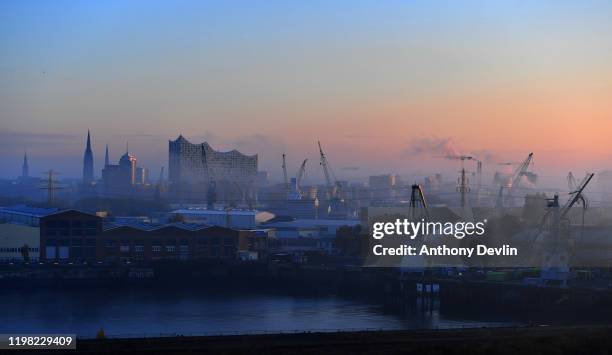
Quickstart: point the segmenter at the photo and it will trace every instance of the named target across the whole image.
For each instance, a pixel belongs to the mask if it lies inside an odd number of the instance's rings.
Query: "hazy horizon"
[[[561,180],[571,170],[577,175],[611,169],[612,81],[611,3],[601,1],[510,1],[320,2],[294,3],[265,1],[225,3],[136,1],[78,2],[4,1],[0,5],[0,153],[2,179],[19,176],[24,150],[28,153],[32,177],[52,167],[66,177],[80,177],[86,133],[91,128],[96,176],[100,176],[106,143],[110,145],[111,161],[116,162],[129,142],[130,151],[155,179],[161,166],[167,166],[167,142],[182,134],[196,144],[205,140],[218,150],[237,149],[247,154],[260,154],[260,168],[278,180],[281,175],[280,154],[288,154],[290,174],[294,175],[302,159],[309,158],[308,178],[317,181],[321,178],[316,141],[320,138],[338,178],[345,179],[385,173],[411,174],[456,173],[458,162],[442,158],[448,142],[461,154],[476,155],[485,161],[485,171],[492,173],[503,162],[519,162],[530,152],[535,152],[534,172]]]

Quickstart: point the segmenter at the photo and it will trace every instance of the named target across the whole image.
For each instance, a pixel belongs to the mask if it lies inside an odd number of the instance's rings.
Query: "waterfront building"
[[[169,181],[177,199],[199,201],[210,200],[211,204],[217,201],[221,201],[227,204],[236,204],[241,201],[254,201],[256,196],[256,185],[258,178],[258,155],[246,155],[236,150],[232,150],[228,152],[222,152],[215,150],[206,142],[199,144],[193,144],[181,135],[175,141],[169,141]]]
[[[102,232],[102,218],[92,214],[75,210],[65,210],[52,213],[45,216],[40,219],[40,256],[42,261],[53,262],[75,262],[88,261],[92,262],[96,260],[96,251],[97,241]]]
[[[129,262],[163,260],[187,260],[207,258],[222,259],[237,259],[240,244],[248,246],[248,242],[240,243],[240,239],[254,235],[254,232],[238,230],[215,226],[208,226],[199,224],[177,223],[162,225],[145,224],[127,225],[115,225],[111,223],[106,226],[101,237],[102,240],[97,254],[98,260],[108,262]]]

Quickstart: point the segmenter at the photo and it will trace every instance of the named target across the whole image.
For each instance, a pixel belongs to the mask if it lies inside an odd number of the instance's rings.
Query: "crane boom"
[[[524,175],[532,161],[533,157],[533,153],[529,153],[528,157],[518,166],[513,175],[512,183],[510,187],[511,192],[513,188],[519,185],[521,177]]]
[[[573,196],[565,204],[561,209],[560,214],[560,218],[564,218],[575,203],[583,198],[582,193],[591,180],[594,176],[594,173],[588,173],[582,181],[575,190],[570,193]]]
[[[320,165],[322,166],[326,181],[327,186],[330,191],[333,187],[333,186],[329,170],[327,159],[325,154],[322,148],[320,141],[318,141],[318,145],[320,153]]]
[[[301,180],[305,172],[305,167],[308,159],[304,159],[304,160],[301,165],[296,177],[296,189],[297,193],[301,195],[301,188],[300,183],[301,185]]]

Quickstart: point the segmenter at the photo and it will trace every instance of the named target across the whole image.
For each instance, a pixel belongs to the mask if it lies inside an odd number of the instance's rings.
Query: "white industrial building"
[[[262,212],[251,210],[212,210],[201,208],[192,208],[188,209],[178,209],[169,213],[170,217],[175,216],[181,216],[186,223],[193,223],[204,224],[212,226],[220,226],[235,229],[255,229],[257,224],[256,219],[257,215]]]

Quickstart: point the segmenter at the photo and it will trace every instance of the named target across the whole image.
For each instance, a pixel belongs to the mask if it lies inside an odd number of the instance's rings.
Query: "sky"
[[[85,135],[91,129],[97,176],[102,165],[105,145],[109,143],[112,161],[118,160],[128,142],[130,151],[155,177],[161,166],[167,164],[167,142],[182,133],[195,144],[205,140],[220,150],[238,149],[247,154],[259,154],[261,169],[280,179],[281,153],[286,152],[291,174],[305,157],[310,159],[308,179],[321,178],[316,142],[320,139],[338,178],[363,177],[374,173],[427,174],[439,171],[455,173],[459,163],[444,158],[448,146],[460,154],[478,155],[491,175],[501,162],[517,162],[533,151],[536,171],[554,176],[612,169],[612,23],[612,3],[608,1],[117,1],[4,1],[0,2],[0,177],[17,177],[24,151],[28,153],[32,176],[52,168],[69,178],[81,174]]]

